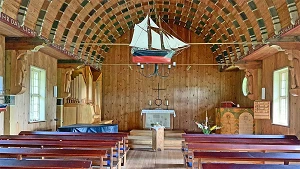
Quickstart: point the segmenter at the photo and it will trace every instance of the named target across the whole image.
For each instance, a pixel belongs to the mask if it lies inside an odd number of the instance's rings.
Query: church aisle
[[[175,169],[173,168],[179,169],[183,169],[184,167],[183,162],[183,158],[182,154],[180,150],[169,150],[154,152],[151,150],[130,150],[128,153],[126,169]]]

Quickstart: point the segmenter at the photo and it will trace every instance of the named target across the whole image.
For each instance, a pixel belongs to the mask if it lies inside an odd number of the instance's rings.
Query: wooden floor
[[[151,150],[129,150],[128,154],[127,159],[126,169],[172,169],[176,168],[177,169],[183,169],[184,167],[183,162],[183,158],[182,154],[180,150],[169,150],[154,152]],[[124,168],[126,167],[121,167]]]

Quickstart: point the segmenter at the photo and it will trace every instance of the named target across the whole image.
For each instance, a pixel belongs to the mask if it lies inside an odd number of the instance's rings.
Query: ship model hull
[[[175,51],[171,50],[146,50],[134,48],[132,48],[132,55],[133,55],[132,59],[133,63],[167,63],[165,64],[171,63],[171,59],[172,57],[175,53]]]

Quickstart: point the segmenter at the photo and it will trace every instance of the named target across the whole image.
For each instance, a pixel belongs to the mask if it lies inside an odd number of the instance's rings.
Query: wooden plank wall
[[[258,120],[261,124],[261,133],[264,134],[296,134],[299,138],[300,136],[300,122],[299,124],[300,118],[300,100],[299,96],[295,97],[290,95],[290,111],[289,109],[290,117],[290,125],[291,126],[287,127],[276,125],[272,125],[272,120]],[[274,70],[275,70],[285,67],[289,65],[288,57],[284,52],[280,52],[274,56],[268,58],[264,60],[263,59],[262,80],[262,87],[266,87],[266,100],[271,100],[272,102],[273,94],[273,74]]]
[[[161,88],[167,89],[160,92],[160,97],[163,101],[168,98],[170,104],[169,109],[174,109],[177,115],[174,119],[174,129],[183,129],[193,131],[199,131],[193,121],[203,121],[205,118],[205,111],[207,110],[210,117],[214,120],[215,107],[219,107],[221,101],[230,100],[243,106],[248,107],[253,105],[253,101],[241,95],[241,82],[244,75],[244,71],[234,72],[219,72],[217,66],[197,66],[193,65],[188,71],[186,65],[182,66],[179,65],[175,68],[171,68],[171,75],[167,78],[145,78],[138,73],[139,69],[137,66],[130,66],[103,65],[102,69],[103,75],[103,99],[102,116],[104,120],[109,119],[113,119],[115,123],[119,124],[119,130],[142,129],[142,118],[140,114],[141,110],[149,107],[148,103],[151,98],[152,102],[157,98],[157,92],[151,89],[157,87],[158,82]],[[205,45],[192,45],[189,49],[185,50],[179,55],[172,60],[182,64],[205,63],[216,63],[213,55],[209,47]],[[104,63],[124,63],[122,64],[131,63],[131,59],[130,48],[126,46],[113,46],[108,54]],[[202,42],[202,38],[195,34],[180,26],[171,25],[174,31],[186,42]],[[131,38],[132,32],[128,32],[118,39],[116,43],[129,43]],[[153,70],[145,70],[150,72]],[[151,69],[154,69],[152,64]],[[166,109],[166,106],[161,107]]]
[[[56,116],[56,99],[53,95],[53,87],[57,85],[57,60],[47,55],[40,52],[36,52],[31,54],[28,58],[28,64],[26,68],[27,72],[25,82],[27,89],[23,94],[15,96],[15,100],[16,104],[14,106],[10,106],[9,110],[6,115],[5,122],[5,134],[18,134],[22,130],[37,130],[50,129],[55,130],[56,123],[54,120]],[[30,108],[29,95],[29,87],[30,79],[29,81],[30,73],[30,65],[32,65],[46,70],[46,81],[47,79],[46,88],[46,121],[37,123],[28,123],[29,113]],[[6,67],[12,61],[16,61],[9,58],[16,58],[16,56],[25,51],[6,51]],[[15,76],[13,72],[6,72],[7,80]],[[9,88],[7,85],[7,89]]]
[[[0,76],[5,77],[5,56],[4,58],[5,54],[5,37],[1,35],[0,36]],[[4,134],[4,116],[5,112],[0,112],[0,135]],[[4,85],[3,83],[2,85]]]

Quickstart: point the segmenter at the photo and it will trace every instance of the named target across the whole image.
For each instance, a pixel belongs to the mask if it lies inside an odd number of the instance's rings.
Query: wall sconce
[[[57,97],[57,86],[53,86],[53,97]]]

